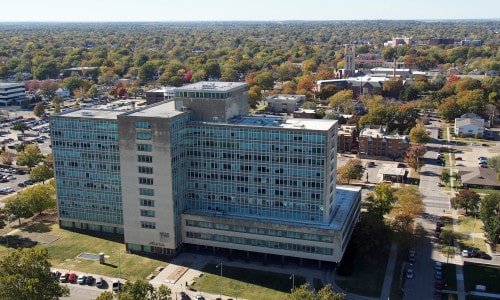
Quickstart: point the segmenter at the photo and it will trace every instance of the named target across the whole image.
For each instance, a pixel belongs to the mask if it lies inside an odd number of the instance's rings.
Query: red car
[[[77,277],[75,273],[71,273],[68,278],[68,282],[72,283],[76,283]]]
[[[457,160],[461,161],[462,159],[462,157],[455,157],[456,162]]]

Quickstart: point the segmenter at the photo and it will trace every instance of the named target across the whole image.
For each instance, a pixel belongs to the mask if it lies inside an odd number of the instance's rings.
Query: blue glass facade
[[[116,120],[85,118],[62,117],[54,116],[51,120],[51,132],[56,183],[58,209],[61,225],[70,227],[73,221],[74,227],[92,230],[109,231],[109,227],[114,228],[112,232],[123,233],[123,221],[119,156],[117,124]]]
[[[237,127],[213,124],[193,124],[188,125],[185,141],[187,156],[187,172],[188,176],[187,201],[189,208],[197,210],[209,210],[245,216],[259,216],[280,220],[303,221],[318,223],[325,223],[325,196],[325,188],[332,184],[329,176],[325,172],[328,152],[327,132],[255,127],[245,126]]]

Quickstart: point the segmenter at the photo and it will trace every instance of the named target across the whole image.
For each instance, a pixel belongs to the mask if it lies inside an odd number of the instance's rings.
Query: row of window
[[[322,255],[333,255],[334,249],[332,248],[317,247],[308,245],[304,245],[271,241],[262,240],[258,239],[251,239],[240,237],[229,236],[213,234],[205,233],[190,232],[186,232],[187,237],[196,239],[216,241],[225,243],[238,244],[260,247],[279,249],[290,251],[319,254]]]
[[[271,229],[265,228],[259,228],[246,226],[221,223],[217,223],[202,221],[190,220],[186,220],[186,225],[192,227],[207,228],[228,231],[238,232],[245,233],[256,234],[264,236],[272,236],[289,238],[294,239],[314,241],[319,241],[329,243],[333,243],[333,237],[328,235],[324,235],[305,233],[291,231]]]

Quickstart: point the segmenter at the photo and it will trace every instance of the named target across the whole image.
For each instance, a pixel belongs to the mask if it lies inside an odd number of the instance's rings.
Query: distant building
[[[68,98],[70,97],[70,93],[69,89],[66,88],[66,87],[62,87],[58,89],[57,89],[55,93],[57,94],[55,95],[61,98]]]
[[[315,119],[317,115],[316,114],[316,110],[312,109],[300,109],[298,110],[293,112],[293,117],[296,118]]]
[[[357,144],[356,139],[357,141],[357,126],[353,125],[341,125],[338,132],[338,152],[351,152],[353,147]]]
[[[64,78],[72,76],[74,74],[76,74],[78,76],[84,76],[86,75],[88,71],[92,71],[98,69],[98,67],[72,67],[74,68],[70,68],[64,69],[61,75]]]
[[[406,180],[408,173],[408,171],[404,168],[399,168],[398,165],[388,164],[383,164],[383,166],[379,169],[378,173],[378,177],[380,181],[390,181],[394,183],[404,183]]]
[[[484,119],[477,115],[473,113],[465,114],[458,118],[455,118],[455,122],[454,131],[457,136],[468,136],[483,135],[485,126],[488,124]]]
[[[0,103],[6,106],[11,105],[21,105],[24,100],[26,99],[25,84],[21,82],[17,83],[0,83]]]
[[[343,78],[347,78],[351,77],[355,75],[355,45],[353,44],[347,44],[346,46],[345,44],[344,63],[344,71]]]
[[[401,69],[395,68],[397,69],[391,68],[383,68],[379,67],[381,68],[371,68],[369,72],[370,76],[375,77],[396,77],[404,79],[406,79],[410,77],[412,73],[411,74],[411,69]]]
[[[385,61],[381,55],[377,53],[363,53],[365,54],[360,54],[356,57],[355,62],[356,67],[363,68],[361,69],[367,68],[382,67],[382,66]]]
[[[431,38],[428,43],[429,46],[448,45],[454,45],[457,40],[453,38]]]
[[[146,101],[147,105],[149,105],[160,102],[172,100],[174,98],[175,94],[175,87],[159,87],[161,88],[157,88],[147,91],[146,92]]]
[[[266,97],[267,105],[267,110],[278,113],[292,113],[298,109],[306,100],[306,96],[304,95],[277,94]]]
[[[400,159],[404,157],[409,147],[409,137],[406,135],[400,135],[398,134],[394,135],[387,133],[387,127],[382,125],[368,125],[361,130],[358,138],[359,146],[359,153],[362,157],[363,155],[372,156],[381,156],[393,159]]]

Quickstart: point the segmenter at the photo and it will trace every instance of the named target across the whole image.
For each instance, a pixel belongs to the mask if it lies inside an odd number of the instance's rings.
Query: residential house
[[[470,188],[489,189],[500,190],[500,181],[498,180],[496,171],[492,168],[470,167],[460,168],[458,174],[460,183],[463,188]]]
[[[465,114],[460,117],[455,119],[454,131],[457,136],[467,136],[472,137],[478,135],[483,135],[484,131],[485,124],[485,120],[473,113],[468,113],[470,114]]]

